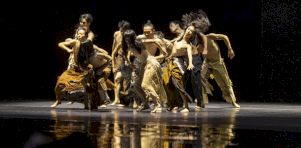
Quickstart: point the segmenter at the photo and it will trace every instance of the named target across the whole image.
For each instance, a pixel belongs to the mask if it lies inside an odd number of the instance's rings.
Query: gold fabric
[[[211,92],[213,89],[211,85],[209,84],[208,79],[210,76],[211,75],[212,75],[220,88],[222,92],[224,100],[225,99],[228,103],[236,102],[236,98],[232,87],[232,82],[229,77],[225,64],[222,58],[218,61],[214,62],[212,62],[205,60],[202,66],[202,72],[201,77],[203,77],[205,81],[205,85],[204,87],[207,94],[211,94],[212,96],[212,92]]]
[[[144,68],[144,73],[141,85],[145,92],[146,98],[150,100],[151,99],[158,105],[162,105],[162,103],[165,103],[167,99],[167,97],[166,93],[164,89],[162,77],[162,70],[160,64],[153,56],[149,56],[147,59],[146,64]]]
[[[60,76],[58,78],[56,86],[60,85],[64,86],[63,91],[71,92],[74,91],[82,91],[84,90],[84,86],[82,84],[83,79],[84,79],[88,72],[86,71],[76,70],[76,68],[71,67],[71,68],[63,72],[64,73]]]

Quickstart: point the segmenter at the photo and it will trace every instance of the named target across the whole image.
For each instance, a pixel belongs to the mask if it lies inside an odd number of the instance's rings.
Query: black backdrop
[[[131,0],[117,1],[82,0],[72,1],[47,0],[37,2],[27,1],[9,1],[5,4],[1,4],[0,17],[2,39],[1,40],[1,80],[2,89],[0,95],[1,100],[14,100],[19,99],[23,100],[46,99],[54,100],[54,94],[53,90],[57,77],[67,66],[68,54],[57,47],[57,43],[72,36],[80,13],[91,13],[94,18],[92,29],[97,36],[94,44],[111,51],[113,33],[117,28],[117,22],[123,19],[130,21],[134,30],[138,33],[142,33],[142,24],[149,19],[153,22],[157,30],[163,31],[167,38],[171,37],[168,27],[169,20],[180,19],[182,14],[202,8],[208,15],[212,23],[211,32],[228,34],[237,57],[231,60],[226,59],[225,45],[221,44],[230,77],[232,79],[238,100],[247,102],[256,101],[291,102],[300,101],[300,86],[298,82],[300,74],[298,64],[300,64],[300,44],[297,39],[300,34],[300,2],[289,1],[283,2],[278,1],[240,0],[212,0],[204,1],[188,0],[180,2],[168,0],[164,1],[154,0],[135,2]]]

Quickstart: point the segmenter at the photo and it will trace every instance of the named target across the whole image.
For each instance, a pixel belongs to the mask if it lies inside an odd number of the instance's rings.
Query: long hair
[[[128,30],[127,30],[123,33],[122,48],[122,49],[127,51],[130,48],[135,50],[139,53],[141,53],[141,51],[145,49],[141,41],[137,40],[136,39],[136,34],[134,30],[130,29]]]
[[[125,54],[126,52],[127,54],[128,49],[131,48],[135,48],[135,44],[136,34],[134,31],[135,30],[130,29],[128,31],[127,29],[124,33],[123,31],[122,38],[122,48]]]
[[[188,41],[190,43],[195,46],[197,46],[201,44],[204,45],[204,43],[200,34],[200,32],[194,31]],[[184,39],[185,32],[186,32],[188,27],[185,29],[185,31],[181,36],[177,41],[182,41],[180,40]]]
[[[165,36],[165,34],[161,31],[156,31],[155,34],[158,38],[163,39]]]
[[[207,15],[203,10],[200,9],[196,12],[191,12],[187,14],[182,15],[182,19],[184,27],[185,28],[189,27],[190,26],[194,26],[197,32],[201,32],[204,33],[208,30],[211,25],[211,24]]]

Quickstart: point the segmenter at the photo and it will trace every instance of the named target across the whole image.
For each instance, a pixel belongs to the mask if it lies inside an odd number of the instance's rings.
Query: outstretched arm
[[[219,34],[211,33],[206,36],[209,38],[215,40],[223,40],[226,45],[228,49],[228,58],[233,59],[235,55],[234,51],[233,50],[230,42],[228,36],[227,36],[223,34]]]

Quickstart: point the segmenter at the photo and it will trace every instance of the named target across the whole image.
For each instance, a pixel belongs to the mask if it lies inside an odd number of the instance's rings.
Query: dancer
[[[147,49],[141,41],[140,39],[136,39],[136,35],[134,31],[132,30],[128,30],[124,32],[123,38],[124,40],[123,49],[129,49],[134,55],[135,56],[141,60],[144,66],[143,71],[143,76],[141,86],[143,89],[146,95],[146,100],[143,100],[143,105],[139,107],[139,111],[143,110],[148,102],[146,102],[152,100],[155,104],[155,108],[151,111],[152,113],[161,112],[162,110],[162,101],[165,101],[167,96],[163,86],[162,77],[162,72],[160,64],[154,56]]]
[[[112,105],[123,106],[125,105],[121,104],[120,98],[120,94],[122,88],[123,90],[123,94],[126,94],[128,90],[130,84],[131,74],[131,70],[130,63],[127,57],[128,53],[127,54],[123,48],[122,50],[122,33],[127,30],[130,29],[130,23],[126,21],[123,20],[118,23],[119,30],[114,33],[114,37],[112,49],[112,70],[113,68],[115,86],[114,93],[115,94],[114,101],[110,104]]]
[[[202,66],[202,71],[201,75],[204,79],[206,83],[205,88],[203,95],[203,96],[208,103],[208,98],[207,93],[212,95],[211,91],[213,87],[209,84],[208,79],[210,75],[212,75],[222,92],[223,96],[223,97],[226,101],[230,103],[236,108],[240,108],[240,106],[236,103],[236,99],[232,86],[232,82],[229,77],[225,64],[220,52],[220,49],[216,41],[219,40],[223,40],[226,45],[228,49],[228,57],[229,59],[233,59],[235,55],[228,37],[226,35],[222,34],[209,33],[208,35],[207,33],[208,52]]]

